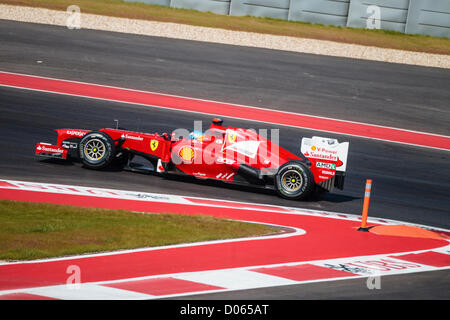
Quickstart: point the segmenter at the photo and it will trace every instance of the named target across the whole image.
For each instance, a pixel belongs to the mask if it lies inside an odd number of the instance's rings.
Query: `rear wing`
[[[349,142],[345,142],[339,143],[337,139],[333,139],[315,136],[311,138],[303,138],[301,144],[301,153],[311,161],[311,169],[314,175],[317,184],[330,191],[335,187],[343,189],[344,180],[347,164]]]

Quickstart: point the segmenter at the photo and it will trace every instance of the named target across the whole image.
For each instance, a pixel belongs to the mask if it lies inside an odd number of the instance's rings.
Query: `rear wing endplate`
[[[336,164],[336,171],[341,172],[346,172],[347,160],[348,154],[349,142],[345,142],[339,143],[337,139],[326,138],[315,136],[311,138],[303,138],[301,144],[301,152],[308,158],[319,159],[326,162],[331,162]]]

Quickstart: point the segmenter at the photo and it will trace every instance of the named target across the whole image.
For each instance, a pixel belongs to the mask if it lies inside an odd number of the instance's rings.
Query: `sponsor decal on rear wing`
[[[308,158],[318,159],[316,166],[325,169],[335,169],[336,171],[345,172],[346,170],[347,160],[348,154],[349,142],[345,142],[339,143],[337,139],[326,138],[315,136],[311,138],[303,138],[301,144],[301,152]]]

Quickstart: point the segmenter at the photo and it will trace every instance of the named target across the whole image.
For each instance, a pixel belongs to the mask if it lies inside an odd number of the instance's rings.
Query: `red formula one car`
[[[250,129],[224,127],[221,119],[214,118],[207,132],[188,131],[180,129],[168,134],[134,132],[118,128],[104,128],[96,131],[77,129],[56,129],[58,136],[56,145],[41,143],[36,144],[36,154],[40,156],[64,159],[81,160],[85,167],[92,169],[102,169],[116,164],[128,170],[140,172],[153,172],[164,175],[173,173],[192,176],[201,179],[212,179],[224,182],[256,186],[275,190],[281,196],[288,199],[304,199],[313,192],[321,189],[331,191],[336,187],[343,190],[349,142],[339,143],[334,139],[315,137],[302,139],[300,155],[296,155],[282,148],[273,139],[268,139],[262,134]],[[145,166],[132,161],[137,155],[149,161]]]

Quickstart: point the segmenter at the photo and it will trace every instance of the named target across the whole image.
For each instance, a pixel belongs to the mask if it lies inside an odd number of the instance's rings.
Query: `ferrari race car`
[[[81,129],[55,129],[58,135],[56,145],[41,142],[36,144],[36,155],[51,158],[81,161],[85,167],[92,169],[101,169],[113,166],[136,172],[152,172],[163,175],[170,174],[188,175],[201,179],[211,179],[229,183],[255,186],[275,190],[281,197],[289,199],[304,199],[314,192],[320,190],[332,191],[334,187],[343,190],[349,142],[340,143],[335,139],[316,137],[302,139],[299,156],[280,147],[277,143],[254,130],[223,126],[222,119],[214,118],[207,132],[176,130],[170,134],[147,133],[135,132],[119,128],[105,128],[93,131]],[[145,165],[133,161],[137,156],[147,160]]]

